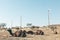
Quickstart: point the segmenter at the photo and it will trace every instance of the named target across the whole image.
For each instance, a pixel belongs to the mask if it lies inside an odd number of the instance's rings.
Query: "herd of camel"
[[[28,35],[26,34],[37,35],[44,35],[44,32],[42,30],[38,30],[35,32],[31,31],[31,30],[27,32],[26,30],[22,30],[16,31],[14,34],[11,29],[6,30],[9,32],[11,36],[16,37],[26,37]]]
[[[38,30],[35,32],[34,32],[30,30],[31,31],[22,30],[16,31],[14,34],[11,29],[6,30],[9,32],[11,36],[16,37],[26,37],[28,35],[26,34],[37,35],[44,35],[44,32],[42,30]],[[54,33],[57,34],[57,32]]]

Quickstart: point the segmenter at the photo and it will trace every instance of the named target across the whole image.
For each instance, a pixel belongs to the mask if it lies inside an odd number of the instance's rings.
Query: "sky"
[[[32,23],[32,25],[39,26],[49,25],[48,24],[48,10],[50,10],[50,24],[60,24],[60,0],[0,0],[0,23],[5,23],[8,25],[5,27],[11,27],[11,23],[13,27],[14,26],[20,26],[20,18],[22,15],[22,26],[26,26],[27,23]]]

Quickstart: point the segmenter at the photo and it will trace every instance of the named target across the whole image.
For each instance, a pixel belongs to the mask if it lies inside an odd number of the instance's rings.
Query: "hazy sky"
[[[25,26],[26,26],[27,23],[32,23],[33,25],[44,26],[42,25],[47,25],[48,23],[48,9],[52,9],[50,11],[50,23],[53,24],[60,24],[60,0],[0,0],[0,23],[7,23],[8,28],[9,27],[9,25],[10,27],[12,22],[12,26],[19,26],[20,24],[20,16],[22,16],[22,25]]]

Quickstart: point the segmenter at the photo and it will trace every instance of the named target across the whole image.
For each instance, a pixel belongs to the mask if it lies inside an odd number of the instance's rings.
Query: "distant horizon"
[[[60,0],[0,0],[0,23],[5,23],[8,25],[5,27],[16,26],[20,26],[20,20],[21,22],[20,16],[22,16],[22,26],[26,26],[27,23],[32,23],[32,25],[40,26],[47,25],[48,25],[48,10],[51,9],[50,12],[50,24],[60,24]]]
[[[28,27],[36,26],[41,27],[48,26],[48,25],[39,26],[37,25],[26,26],[28,25],[24,26],[12,26],[8,27],[4,26],[4,28],[8,28],[17,27],[23,27],[21,28]],[[54,25],[58,25],[59,27],[60,24],[50,24],[49,26]]]

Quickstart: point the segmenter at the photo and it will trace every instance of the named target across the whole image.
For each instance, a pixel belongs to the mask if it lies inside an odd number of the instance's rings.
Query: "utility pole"
[[[20,29],[22,26],[22,16],[20,16]]]
[[[48,11],[48,28],[50,24],[50,8]]]
[[[12,19],[11,22],[11,28],[13,24],[13,23]]]

